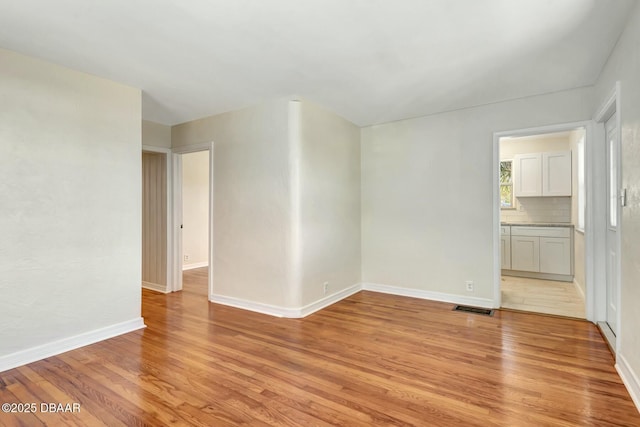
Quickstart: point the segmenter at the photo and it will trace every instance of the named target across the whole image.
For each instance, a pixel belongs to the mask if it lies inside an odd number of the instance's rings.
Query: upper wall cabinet
[[[560,152],[549,152],[514,155],[513,169],[514,175],[513,179],[514,189],[514,196],[519,197],[562,196],[571,196],[572,185],[571,184],[571,151],[564,151]]]
[[[522,154],[514,156],[513,169],[514,175],[513,179],[514,189],[514,196],[521,197],[542,196],[542,153],[532,153],[530,154]]]

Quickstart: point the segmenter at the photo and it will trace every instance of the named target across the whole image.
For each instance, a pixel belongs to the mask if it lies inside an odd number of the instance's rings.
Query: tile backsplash
[[[571,197],[524,197],[522,198],[516,198],[516,209],[506,210],[501,210],[501,222],[518,223],[571,223]]]

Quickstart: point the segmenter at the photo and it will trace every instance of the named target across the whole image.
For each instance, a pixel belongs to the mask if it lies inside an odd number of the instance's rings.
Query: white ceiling
[[[319,103],[361,126],[594,84],[623,28],[633,0],[55,0],[0,0],[0,46],[143,89],[143,118],[170,125],[259,103],[270,98],[297,95]]]

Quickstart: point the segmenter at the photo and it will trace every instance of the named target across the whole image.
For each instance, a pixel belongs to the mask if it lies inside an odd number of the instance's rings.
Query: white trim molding
[[[452,294],[443,293],[371,283],[358,283],[310,304],[297,308],[288,308],[220,295],[210,295],[208,299],[212,302],[282,318],[302,318],[329,306],[363,290],[390,294],[455,304],[468,305],[485,308],[493,308],[493,300],[489,298],[470,297]]]
[[[300,317],[305,317],[344,299],[359,292],[361,289],[361,284],[356,284],[352,286],[333,294],[323,298],[315,302],[302,307],[300,310]]]
[[[135,331],[146,327],[142,317],[134,319],[66,338],[20,351],[0,357],[0,372],[15,368],[72,350],[92,344],[127,333]]]
[[[640,379],[630,366],[622,354],[618,353],[615,367],[617,371],[628,391],[638,411],[640,411]]]
[[[211,302],[278,317],[287,318],[302,318],[331,305],[356,293],[361,290],[361,284],[356,284],[350,287],[305,306],[297,308],[290,308],[261,303],[237,298],[220,295],[210,295],[209,299]]]
[[[143,281],[142,282],[142,288],[143,288],[157,292],[163,293],[165,294],[170,292],[167,290],[167,286],[151,282]]]
[[[276,317],[287,318],[300,318],[300,309],[289,308],[247,300],[221,295],[214,294],[209,296],[209,301],[215,303],[237,308],[264,314]]]
[[[410,288],[405,288],[381,284],[369,283],[361,283],[362,290],[372,291],[377,292],[410,297],[442,302],[486,308],[495,308],[493,299],[487,298],[469,297],[452,294],[443,293]]]
[[[201,262],[187,264],[183,264],[182,270],[184,270],[182,271],[205,267],[206,267],[209,265],[208,261],[205,261]]]

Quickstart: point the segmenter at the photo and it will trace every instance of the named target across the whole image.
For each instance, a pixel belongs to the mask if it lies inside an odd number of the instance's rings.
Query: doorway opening
[[[503,308],[586,319],[587,315],[587,286],[585,262],[586,177],[585,146],[587,133],[586,124],[580,123],[518,131],[497,135],[496,146],[498,151],[499,175],[497,184],[499,228],[499,274],[496,291],[499,306]]]
[[[172,291],[184,291],[204,296],[210,300],[213,293],[213,230],[213,193],[213,143],[177,148],[173,150],[173,230],[174,238],[173,259],[174,271]]]

